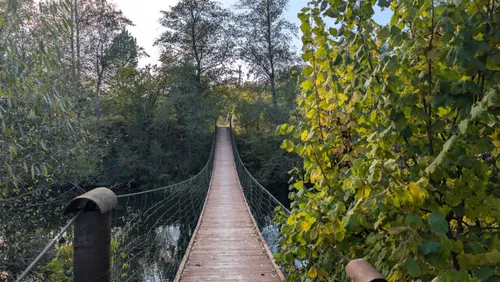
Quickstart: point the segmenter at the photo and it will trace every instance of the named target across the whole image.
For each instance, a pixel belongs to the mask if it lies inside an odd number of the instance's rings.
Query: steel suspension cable
[[[61,230],[45,247],[29,266],[26,269],[17,279],[16,282],[19,282],[28,275],[30,271],[34,268],[44,255],[49,251],[51,247],[55,245],[55,243],[61,239],[63,235],[73,224],[83,211],[83,209],[82,209],[64,226]]]

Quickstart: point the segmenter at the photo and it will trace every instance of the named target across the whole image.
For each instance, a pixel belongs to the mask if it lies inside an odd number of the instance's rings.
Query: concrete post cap
[[[109,189],[103,187],[99,187],[87,192],[73,199],[64,210],[64,215],[71,213],[75,213],[83,209],[86,211],[93,211],[98,210],[102,213],[109,211],[115,207],[117,203],[117,197],[114,192]]]
[[[361,282],[382,281],[386,281],[384,277],[369,263],[363,259],[356,259],[349,262],[346,267],[346,271],[347,275],[351,278],[353,282]]]

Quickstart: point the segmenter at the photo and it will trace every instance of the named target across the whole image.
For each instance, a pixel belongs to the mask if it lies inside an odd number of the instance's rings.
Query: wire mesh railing
[[[273,254],[279,252],[278,238],[279,234],[279,230],[277,226],[274,222],[275,209],[278,208],[286,214],[284,215],[289,215],[290,211],[253,177],[244,164],[237,149],[233,128],[232,119],[230,123],[231,138],[233,153],[235,159],[235,163],[240,183],[251,212],[266,243]]]
[[[204,168],[194,177],[186,181],[166,187],[149,191],[118,196],[118,204],[113,216],[113,237],[116,247],[120,251],[113,263],[112,279],[123,281],[172,281],[183,257],[200,216],[210,183],[213,168],[214,150],[213,147],[209,160]]]
[[[110,273],[102,274],[111,276],[112,281],[169,281],[173,280],[198,221],[209,187],[214,164],[216,132],[215,131],[209,159],[201,171],[193,177],[187,180],[176,184],[141,192],[118,195],[118,203],[112,212],[111,268]],[[24,272],[15,281],[48,281],[43,273],[32,271],[41,261],[45,256],[46,263],[48,254],[54,257],[53,247],[62,237],[67,235],[71,237],[69,231],[74,223],[83,212],[79,211],[73,216],[59,233],[48,243]]]

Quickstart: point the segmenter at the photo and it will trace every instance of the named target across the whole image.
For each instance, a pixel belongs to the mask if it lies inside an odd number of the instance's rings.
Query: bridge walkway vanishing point
[[[279,268],[276,264],[269,249],[265,243],[255,221],[250,212],[237,175],[231,144],[231,133],[229,128],[217,128],[215,164],[209,191],[201,216],[177,274],[175,281],[221,281],[225,280],[236,281],[284,281],[285,279]]]

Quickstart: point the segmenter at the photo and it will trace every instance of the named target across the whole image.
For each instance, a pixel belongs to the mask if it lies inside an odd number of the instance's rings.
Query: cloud
[[[135,26],[129,27],[130,32],[137,38],[138,45],[144,48],[145,50],[150,56],[149,58],[142,58],[140,62],[141,66],[151,63],[153,64],[158,62],[159,54],[159,49],[153,45],[156,38],[158,38],[162,31],[162,28],[158,21],[161,16],[160,10],[167,10],[178,2],[178,0],[115,0],[113,1],[121,11],[133,22]]]

